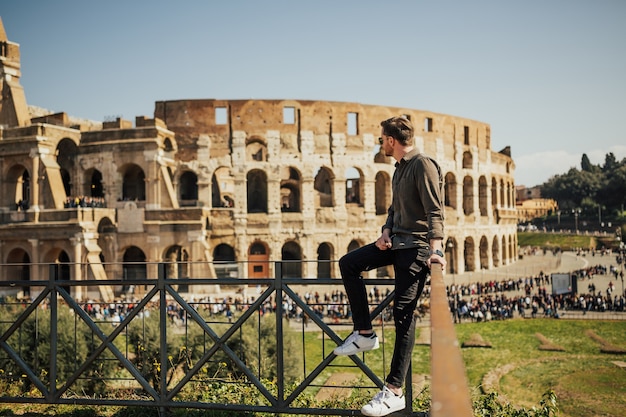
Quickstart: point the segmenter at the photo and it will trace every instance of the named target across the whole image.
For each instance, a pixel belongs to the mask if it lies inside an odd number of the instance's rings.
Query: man
[[[410,120],[405,117],[394,117],[381,122],[381,136],[379,140],[382,150],[397,161],[392,183],[393,198],[381,235],[376,241],[344,255],[339,262],[341,274],[352,312],[354,331],[343,343],[334,350],[335,355],[350,355],[379,348],[378,339],[372,327],[365,284],[361,276],[362,272],[393,264],[395,275],[395,288],[393,310],[396,338],[390,370],[384,388],[360,411],[366,416],[383,416],[405,408],[405,400],[402,389],[408,370],[415,341],[415,310],[429,273],[431,264],[440,263],[444,269],[446,264],[442,250],[444,210],[442,200],[443,177],[437,163],[414,148],[413,141],[414,129]]]

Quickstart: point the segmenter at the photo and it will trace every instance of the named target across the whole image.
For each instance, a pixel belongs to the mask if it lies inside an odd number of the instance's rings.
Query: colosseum
[[[376,239],[390,203],[394,162],[379,151],[380,121],[395,115],[406,115],[416,126],[415,146],[439,161],[445,175],[446,255],[449,273],[489,269],[514,262],[517,256],[514,164],[508,147],[498,152],[491,151],[490,126],[483,122],[420,110],[342,102],[291,100],[177,100],[156,102],[153,117],[137,117],[134,122],[121,119],[93,122],[28,106],[20,80],[20,45],[8,40],[0,21],[2,96],[0,103],[0,264],[2,280],[67,280],[100,279],[131,280],[167,274],[167,278],[274,277],[273,261],[286,260],[282,276],[312,278],[339,277],[335,261],[345,252]],[[122,287],[93,294],[75,288],[77,298],[97,296],[112,299]],[[27,288],[4,289],[4,295],[29,296]],[[392,276],[393,270],[381,269],[369,272],[372,277]]]

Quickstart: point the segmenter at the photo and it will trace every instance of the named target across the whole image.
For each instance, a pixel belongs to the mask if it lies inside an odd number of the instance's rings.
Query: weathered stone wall
[[[204,100],[160,101],[155,104],[154,118],[138,117],[134,123],[120,119],[99,124],[79,122],[63,113],[41,114],[26,123],[7,116],[0,138],[0,279],[47,279],[50,272],[37,264],[43,262],[74,265],[60,270],[58,279],[129,279],[158,276],[160,269],[171,278],[197,278],[221,276],[274,277],[271,261],[298,261],[284,266],[285,274],[310,278],[339,276],[334,262],[328,267],[318,261],[335,261],[348,251],[377,239],[390,202],[394,161],[379,152],[380,121],[396,115],[407,115],[415,125],[415,146],[438,161],[446,180],[446,249],[450,273],[487,269],[513,262],[517,254],[514,173],[515,166],[507,147],[499,153],[492,150],[489,124],[464,118],[421,110],[343,102],[291,100]],[[368,273],[388,277],[393,271],[389,268]],[[19,68],[19,59],[10,62],[10,69]],[[2,101],[3,108],[16,105],[14,101]],[[31,265],[19,269],[1,264]],[[18,77],[12,77],[12,86],[19,86]]]

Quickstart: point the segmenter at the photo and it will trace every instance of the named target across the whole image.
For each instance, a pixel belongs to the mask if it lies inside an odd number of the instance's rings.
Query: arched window
[[[488,216],[488,209],[487,204],[488,192],[487,179],[482,175],[479,179],[479,208],[481,216]]]
[[[30,264],[31,262],[29,254],[21,248],[15,248],[7,255],[7,263],[5,276],[1,279],[5,280],[30,281]],[[30,287],[26,286],[21,288],[22,296],[27,298],[30,294]]]
[[[388,173],[383,171],[379,171],[376,175],[375,180],[375,193],[376,215],[382,215],[387,213],[388,209],[391,204],[391,180]]]
[[[234,207],[235,202],[234,197],[234,183],[233,178],[230,174],[229,168],[225,167],[221,167],[216,169],[212,177],[212,207],[217,208],[221,207],[228,208]]]
[[[198,180],[197,176],[194,172],[190,171],[186,171],[180,176],[179,187],[180,198],[181,202],[181,206],[192,206],[196,204],[198,197]]]
[[[145,175],[142,169],[138,165],[130,164],[125,166],[122,172],[123,183],[122,192],[122,200],[130,200],[145,201]]]
[[[444,189],[445,197],[444,195],[445,201],[445,206],[450,207],[453,209],[457,209],[457,189],[456,178],[453,173],[447,173],[445,177],[445,185]]]
[[[360,171],[353,167],[346,169],[346,203],[350,203],[362,205],[362,183]]]
[[[122,268],[124,281],[129,281],[128,285],[124,285],[122,291],[129,294],[143,294],[145,291],[145,285],[136,285],[132,283],[132,281],[146,279],[147,277],[146,257],[143,251],[139,248],[135,246],[131,246],[124,251]]]
[[[104,190],[102,182],[103,177],[101,172],[94,168],[91,175],[90,188],[90,192],[86,194],[92,197],[97,197],[101,198],[104,197]]]
[[[235,252],[232,246],[223,243],[216,246],[213,252],[213,259],[215,272],[217,278],[236,278],[238,275],[238,266],[235,257]]]
[[[469,176],[465,176],[463,183],[463,210],[465,215],[471,215],[474,211],[474,200],[473,179]]]
[[[332,246],[328,243],[323,243],[318,246],[317,255],[317,278],[331,278],[331,270],[332,270],[330,261],[332,253]]]
[[[80,190],[73,188],[72,177],[75,171],[75,164],[78,147],[74,141],[65,137],[58,143],[56,151],[56,159],[60,169],[61,176],[65,190],[66,196],[71,196],[75,192],[80,194]]]
[[[467,237],[464,242],[464,258],[465,272],[470,272],[475,270],[475,246],[474,241],[471,237]]]
[[[493,266],[495,267],[499,267],[500,265],[500,254],[498,237],[494,235],[492,246],[492,254]]]
[[[261,170],[253,170],[247,173],[247,213],[267,213],[268,209],[267,192],[267,176],[265,172]]]
[[[480,268],[483,269],[489,269],[488,248],[488,241],[487,239],[484,235],[480,240],[480,245],[479,249],[480,255]]]
[[[284,167],[282,171],[280,187],[281,211],[286,212],[301,212],[301,200],[300,196],[301,185],[299,172],[294,167]]]
[[[463,153],[463,157],[462,166],[464,169],[472,169],[473,165],[473,157],[471,153],[472,152],[466,151]]]
[[[334,178],[333,174],[331,170],[325,167],[321,167],[318,171],[315,177],[314,182],[314,188],[317,193],[317,198],[319,202],[316,201],[318,207],[334,207],[333,196],[333,184]]]
[[[302,278],[302,252],[301,248],[297,243],[292,241],[284,244],[281,251],[282,267],[282,278]]]

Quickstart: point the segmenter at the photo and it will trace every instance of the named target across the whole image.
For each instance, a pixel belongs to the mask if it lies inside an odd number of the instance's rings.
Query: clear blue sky
[[[168,1],[2,0],[0,12],[9,39],[20,44],[22,56],[22,83],[29,104],[99,121],[118,116],[131,120],[140,115],[153,116],[155,101],[189,98],[258,99],[280,98],[342,101],[413,108],[455,115],[489,123],[492,129],[492,147],[496,152],[509,145],[516,164],[516,183],[531,186],[543,183],[551,176],[579,166],[583,152],[595,163],[603,163],[605,154],[612,151],[620,160],[626,156],[626,0],[422,1],[321,0],[309,1],[234,0],[222,1]]]

